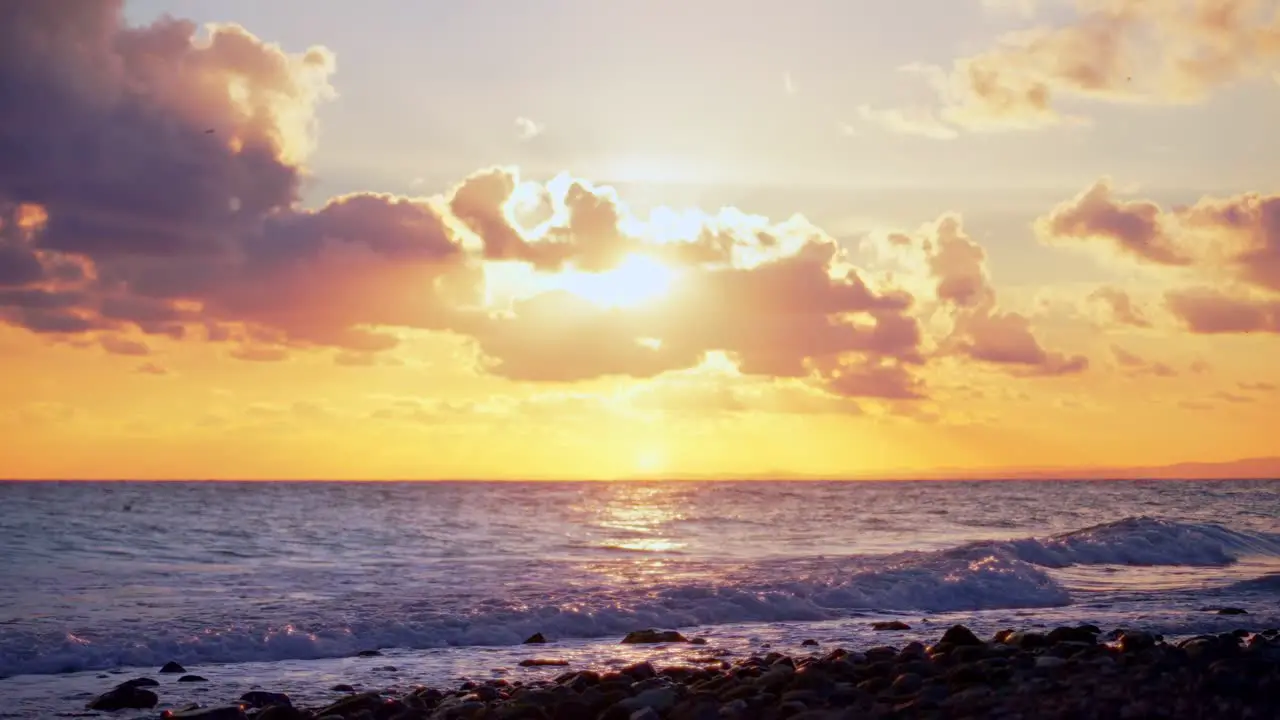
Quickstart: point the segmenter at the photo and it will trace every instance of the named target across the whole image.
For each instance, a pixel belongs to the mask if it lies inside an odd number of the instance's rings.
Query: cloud
[[[151,362],[147,362],[138,366],[135,371],[140,374],[144,374],[161,376],[170,374],[170,371],[165,367],[156,363]]]
[[[1239,382],[1238,387],[1242,390],[1252,392],[1263,392],[1265,393],[1274,392],[1280,388],[1275,383],[1258,381],[1260,382]]]
[[[940,95],[942,119],[955,127],[975,131],[1027,129],[1088,121],[1062,111],[1060,101],[1080,98],[1114,102],[1175,104],[1199,101],[1216,90],[1244,78],[1264,76],[1280,61],[1280,9],[1256,0],[1075,0],[1076,18],[1057,26],[1039,25],[1002,34],[989,49],[953,61],[948,68],[929,68],[925,75]],[[990,5],[1012,5],[1001,0]]]
[[[859,115],[864,121],[896,134],[911,135],[940,140],[954,139],[960,135],[957,131],[940,120],[933,111],[926,108],[905,108],[875,109],[865,104],[858,108]]]
[[[1214,289],[1201,287],[1171,291],[1166,294],[1166,304],[1169,311],[1183,323],[1190,332],[1202,334],[1280,333],[1280,300],[1258,300],[1246,297],[1233,296]]]
[[[1035,224],[1036,231],[1043,240],[1050,242],[1101,240],[1110,243],[1121,251],[1154,263],[1166,265],[1187,265],[1191,260],[1175,247],[1162,224],[1162,212],[1159,206],[1149,201],[1124,201],[1115,199],[1110,181],[1104,178],[1072,199],[1057,206],[1047,215],[1038,219]]]
[[[315,109],[331,97],[335,57],[322,47],[290,53],[230,24],[204,28],[172,18],[136,28],[123,25],[121,2],[60,3],[57,13],[35,2],[4,5],[0,17],[0,102],[10,110],[0,130],[0,321],[56,337],[94,332],[118,352],[132,333],[168,336],[178,342],[231,342],[231,358],[275,363],[312,349],[325,349],[341,364],[362,365],[398,346],[407,330],[447,333],[474,344],[486,374],[530,383],[570,383],[610,377],[653,378],[698,367],[712,357],[725,356],[743,377],[804,389],[848,409],[851,397],[906,402],[926,398],[928,365],[940,357],[1003,366],[1015,374],[1058,374],[1082,370],[1088,360],[1043,348],[1026,316],[999,307],[985,268],[985,252],[950,214],[905,239],[926,288],[921,295],[871,280],[834,238],[799,215],[777,221],[727,207],[714,213],[662,207],[640,216],[611,188],[565,174],[544,182],[523,179],[515,168],[482,168],[436,197],[412,197],[366,192],[339,195],[309,209],[299,203],[304,164],[315,143]],[[945,314],[951,326],[942,340],[922,330],[922,319]],[[667,292],[635,299],[654,278],[654,267]]]
[[[1164,208],[1149,200],[1121,201],[1114,198],[1105,179],[1035,222],[1035,227],[1042,239],[1055,244],[1102,242],[1141,262],[1173,269],[1198,277],[1201,285],[1167,291],[1165,298],[1166,308],[1194,333],[1280,332],[1280,196],[1249,192],[1227,197],[1204,197],[1189,206]],[[1125,303],[1116,296],[1106,300]]]
[[[982,6],[989,11],[997,13],[1008,13],[1024,17],[1032,17],[1036,12],[1038,8],[1038,0],[981,0]]]
[[[1128,293],[1120,289],[1108,286],[1100,288],[1089,295],[1089,300],[1104,304],[1109,310],[1113,320],[1119,324],[1142,328],[1151,327],[1151,323],[1146,317],[1145,313],[1136,305]]]
[[[1111,348],[1117,364],[1126,373],[1134,375],[1150,375],[1160,377],[1173,377],[1178,375],[1177,371],[1166,363],[1155,361],[1149,361],[1114,344]]]
[[[522,141],[528,141],[542,134],[546,127],[526,117],[521,116],[516,118],[515,123],[518,138]]]
[[[1031,320],[1023,314],[999,309],[997,294],[986,267],[986,252],[964,229],[961,217],[955,214],[947,214],[913,234],[893,233],[878,237],[878,250],[887,256],[908,257],[908,266],[922,266],[931,282],[933,298],[951,321],[951,328],[939,345],[940,354],[960,355],[980,362],[1002,367],[1018,375],[1063,375],[1085,371],[1090,363],[1084,355],[1070,355],[1045,349],[1033,332]]]
[[[231,357],[241,360],[253,362],[281,362],[288,359],[288,352],[286,349],[277,347],[242,347],[234,350],[230,353]]]
[[[150,348],[143,342],[113,335],[107,335],[99,339],[100,346],[107,352],[113,354],[131,356],[146,356],[150,354]]]

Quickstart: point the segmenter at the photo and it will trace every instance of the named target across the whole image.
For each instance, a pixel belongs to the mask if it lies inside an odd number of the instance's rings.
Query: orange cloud
[[[925,267],[933,285],[933,298],[951,318],[951,330],[939,342],[939,351],[943,354],[958,354],[980,362],[1006,367],[1016,374],[1035,375],[1060,375],[1080,372],[1088,368],[1088,357],[1046,350],[1035,336],[1030,319],[1024,315],[999,309],[996,291],[987,272],[985,250],[965,232],[959,215],[950,214],[923,228],[914,235],[896,233],[882,237],[882,249],[890,254],[915,256],[914,264]]]
[[[1117,288],[1111,287],[1102,287],[1090,294],[1089,300],[1100,302],[1107,306],[1115,322],[1125,325],[1142,328],[1150,327],[1151,323],[1147,318],[1145,314],[1134,302],[1128,293]]]
[[[1168,265],[1187,265],[1191,260],[1175,247],[1162,224],[1162,213],[1159,206],[1149,201],[1124,201],[1116,199],[1109,180],[1103,179],[1071,200],[1061,204],[1036,222],[1036,230],[1045,240],[1082,240],[1099,239],[1110,242],[1122,251],[1152,262]]]
[[[1167,307],[1191,332],[1205,334],[1280,333],[1280,300],[1257,300],[1245,297],[1232,296],[1217,290],[1206,288],[1194,288],[1169,292],[1166,296]]]
[[[1117,102],[1179,103],[1198,101],[1215,90],[1240,79],[1265,76],[1280,60],[1280,8],[1258,0],[1075,0],[1077,16],[1070,24],[1055,26],[1042,25],[1003,34],[989,50],[955,60],[949,69],[910,67],[924,72],[942,99],[941,119],[951,126],[975,131],[1042,127],[1066,122],[1081,123],[1088,119],[1064,113],[1058,102],[1064,98],[1085,98]]]
[[[1166,293],[1166,307],[1194,333],[1280,332],[1280,196],[1251,192],[1225,198],[1206,197],[1189,206],[1166,209],[1151,201],[1119,201],[1111,194],[1109,184],[1104,180],[1034,222],[1041,239],[1053,243],[1080,243],[1103,242],[1142,262],[1185,269],[1219,284],[1220,288],[1196,287],[1174,290]],[[1121,315],[1128,301],[1115,296],[1106,298]]]
[[[965,233],[959,216],[946,215],[914,235],[887,235],[896,251],[914,257],[925,292],[875,285],[831,236],[799,216],[777,222],[728,208],[714,214],[665,208],[637,216],[613,189],[565,175],[546,182],[525,181],[513,167],[476,171],[438,198],[356,193],[334,197],[315,209],[301,208],[297,193],[314,137],[315,106],[332,95],[333,56],[321,47],[292,55],[234,26],[216,26],[201,37],[192,24],[166,19],[145,27],[125,28],[119,2],[70,3],[55,14],[32,4],[5,7],[0,101],[13,110],[0,134],[0,321],[59,338],[94,332],[107,352],[142,355],[148,347],[134,332],[190,342],[231,343],[230,358],[276,363],[313,348],[329,349],[342,366],[370,365],[414,330],[464,337],[479,350],[481,372],[511,380],[565,384],[609,377],[649,378],[699,367],[711,357],[726,357],[744,377],[794,382],[837,402],[853,397],[906,402],[926,398],[929,365],[943,358],[1000,366],[1018,375],[1066,374],[1087,368],[1087,358],[1045,349],[1027,316],[998,307],[981,246]],[[83,148],[83,158],[24,151],[24,146]],[[660,282],[649,271],[661,276],[662,292],[628,293],[627,282]],[[941,313],[950,325],[941,337],[925,332],[921,324]]]
[[[1166,363],[1155,361],[1150,361],[1136,354],[1132,353],[1117,345],[1112,345],[1112,351],[1117,364],[1121,369],[1130,374],[1139,375],[1151,375],[1161,377],[1172,377],[1178,374],[1176,370]]]

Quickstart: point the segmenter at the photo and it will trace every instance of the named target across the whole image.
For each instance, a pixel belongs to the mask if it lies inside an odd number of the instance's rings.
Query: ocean
[[[565,668],[520,668],[521,658],[563,658],[575,668],[605,666],[642,657],[675,664],[709,653],[731,658],[770,648],[801,653],[804,640],[818,640],[818,650],[933,640],[951,623],[964,623],[979,632],[1089,622],[1104,628],[1141,628],[1170,636],[1280,625],[1280,481],[1155,482],[653,482],[514,483],[82,482],[0,484],[0,717],[44,717],[83,710],[86,701],[124,678],[155,674],[161,663],[176,661],[208,682],[161,681],[161,708],[232,700],[255,686],[312,701],[331,699],[336,682],[372,689],[460,683],[462,679],[545,677]],[[654,647],[617,644],[626,631],[670,627],[709,644]],[[870,623],[893,618],[911,626],[906,632],[875,631]],[[536,632],[552,642],[537,647],[520,643]],[[1247,615],[1218,615],[1223,606],[1245,610]]]

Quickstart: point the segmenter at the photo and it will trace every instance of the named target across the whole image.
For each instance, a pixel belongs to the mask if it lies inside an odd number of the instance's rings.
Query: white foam
[[[156,621],[103,623],[73,635],[47,624],[0,624],[0,676],[156,665],[171,660],[196,664],[342,657],[363,649],[386,647],[415,648],[514,645],[536,631],[554,638],[596,638],[616,636],[640,627],[681,627],[741,623],[832,620],[864,612],[956,612],[1011,608],[1043,608],[1070,605],[1073,594],[1048,570],[1081,564],[1223,566],[1249,555],[1280,556],[1277,537],[1236,531],[1215,525],[1132,518],[1048,538],[972,543],[941,551],[838,558],[807,557],[722,567],[704,563],[664,565],[646,580],[571,574],[572,565],[546,565],[547,578],[536,594],[488,600],[464,595],[425,603],[392,587],[334,601],[283,601],[246,622],[236,605],[214,606],[202,615]]]

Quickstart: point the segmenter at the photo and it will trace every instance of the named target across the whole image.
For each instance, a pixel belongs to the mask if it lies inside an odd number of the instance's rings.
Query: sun
[[[628,256],[616,267],[603,272],[593,273],[571,270],[559,274],[549,279],[553,288],[567,291],[603,308],[628,308],[640,306],[661,298],[668,293],[675,278],[675,271],[651,257],[633,254]]]
[[[636,472],[643,474],[653,474],[661,472],[666,468],[666,455],[660,450],[652,448],[642,450],[636,455],[634,463]]]

